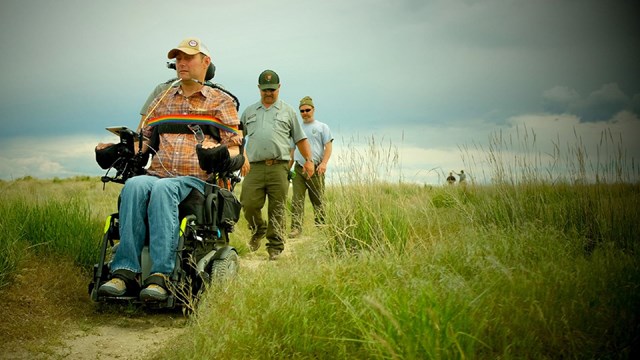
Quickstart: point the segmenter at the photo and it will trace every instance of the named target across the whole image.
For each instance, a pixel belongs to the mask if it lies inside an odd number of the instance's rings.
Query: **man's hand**
[[[250,164],[247,157],[245,155],[245,160],[243,165],[241,169],[241,176],[244,177],[249,173],[250,169]]]
[[[204,141],[201,145],[202,148],[205,149],[210,149],[214,148],[218,146],[220,146],[221,145],[212,141]]]
[[[306,161],[303,168],[303,175],[304,175],[309,179],[312,177],[315,171],[315,166],[313,162],[311,161]]]
[[[326,173],[327,167],[326,163],[322,162],[317,166],[316,170],[319,175],[322,175]]]
[[[111,146],[116,145],[113,143],[98,143],[95,149],[96,150],[102,150]]]

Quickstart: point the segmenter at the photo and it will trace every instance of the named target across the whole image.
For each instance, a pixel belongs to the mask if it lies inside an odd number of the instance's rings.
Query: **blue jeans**
[[[140,258],[147,234],[149,238],[149,252],[153,264],[150,272],[168,275],[173,271],[175,264],[177,243],[179,236],[179,213],[178,206],[194,188],[204,193],[204,181],[194,177],[188,176],[172,178],[161,178],[145,175],[140,175],[127,180],[121,193],[119,212],[120,230],[120,244],[114,258],[111,268],[112,273],[117,270],[127,270],[137,274],[142,272]]]

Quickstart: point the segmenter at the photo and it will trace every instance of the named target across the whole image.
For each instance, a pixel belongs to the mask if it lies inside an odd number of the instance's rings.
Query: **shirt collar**
[[[214,92],[215,92],[214,88],[210,86],[205,84],[201,89],[200,92],[206,97],[215,96]]]
[[[204,97],[208,97],[212,95],[212,93],[214,90],[211,86],[205,85],[203,85],[201,89],[195,92],[194,94],[201,93]],[[182,94],[182,88],[179,86],[173,88],[172,93],[174,95],[178,94]]]
[[[275,103],[270,106],[269,109],[273,107],[274,107],[278,110],[281,110],[282,106],[282,100],[280,99],[278,99]],[[267,110],[267,107],[266,109],[264,105],[260,100],[258,108],[262,108],[266,110]]]

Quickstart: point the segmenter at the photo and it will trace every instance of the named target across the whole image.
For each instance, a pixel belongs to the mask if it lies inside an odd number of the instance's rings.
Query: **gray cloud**
[[[199,35],[211,49],[217,69],[216,79],[241,99],[241,109],[258,100],[257,75],[267,67],[277,70],[283,82],[281,98],[294,105],[303,95],[311,95],[317,103],[317,118],[329,124],[336,133],[348,136],[359,131],[378,131],[383,134],[390,124],[399,132],[427,128],[439,135],[417,136],[410,144],[417,149],[433,150],[460,140],[474,124],[483,123],[483,129],[505,125],[509,118],[540,112],[577,114],[582,121],[606,120],[622,109],[640,113],[640,52],[635,44],[640,33],[635,1],[570,0],[482,0],[411,0],[389,1],[379,0],[327,1],[283,0],[273,7],[267,1],[217,2],[193,0],[190,7],[200,9],[191,22],[178,25],[175,2],[165,0],[90,2],[59,0],[54,5],[45,0],[4,0],[0,5],[0,47],[8,51],[0,60],[0,119],[3,125],[0,143],[16,137],[53,137],[77,134],[103,136],[104,127],[111,125],[137,126],[139,108],[155,85],[174,75],[165,68],[167,50],[186,36]],[[42,148],[39,152],[54,153],[59,149]],[[202,14],[213,14],[211,19],[201,20]],[[58,162],[71,170],[67,160]],[[36,141],[31,146],[44,146]]]
[[[566,113],[578,115],[582,121],[590,122],[595,121],[606,121],[612,118],[616,114],[625,110],[637,113],[638,94],[632,98],[624,93],[620,88],[617,83],[609,83],[602,86],[585,97],[580,96],[577,91],[566,86],[556,86],[543,92],[542,96],[544,110],[551,113]]]
[[[634,95],[631,101],[631,111],[637,114],[640,114],[640,93],[638,93]]]

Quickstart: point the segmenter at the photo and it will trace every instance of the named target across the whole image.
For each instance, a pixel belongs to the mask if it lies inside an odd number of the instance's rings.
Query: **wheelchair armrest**
[[[196,147],[196,151],[198,158],[200,168],[208,173],[221,173],[227,170],[229,166],[230,156],[226,145],[221,145],[214,148],[204,149],[200,143]]]

